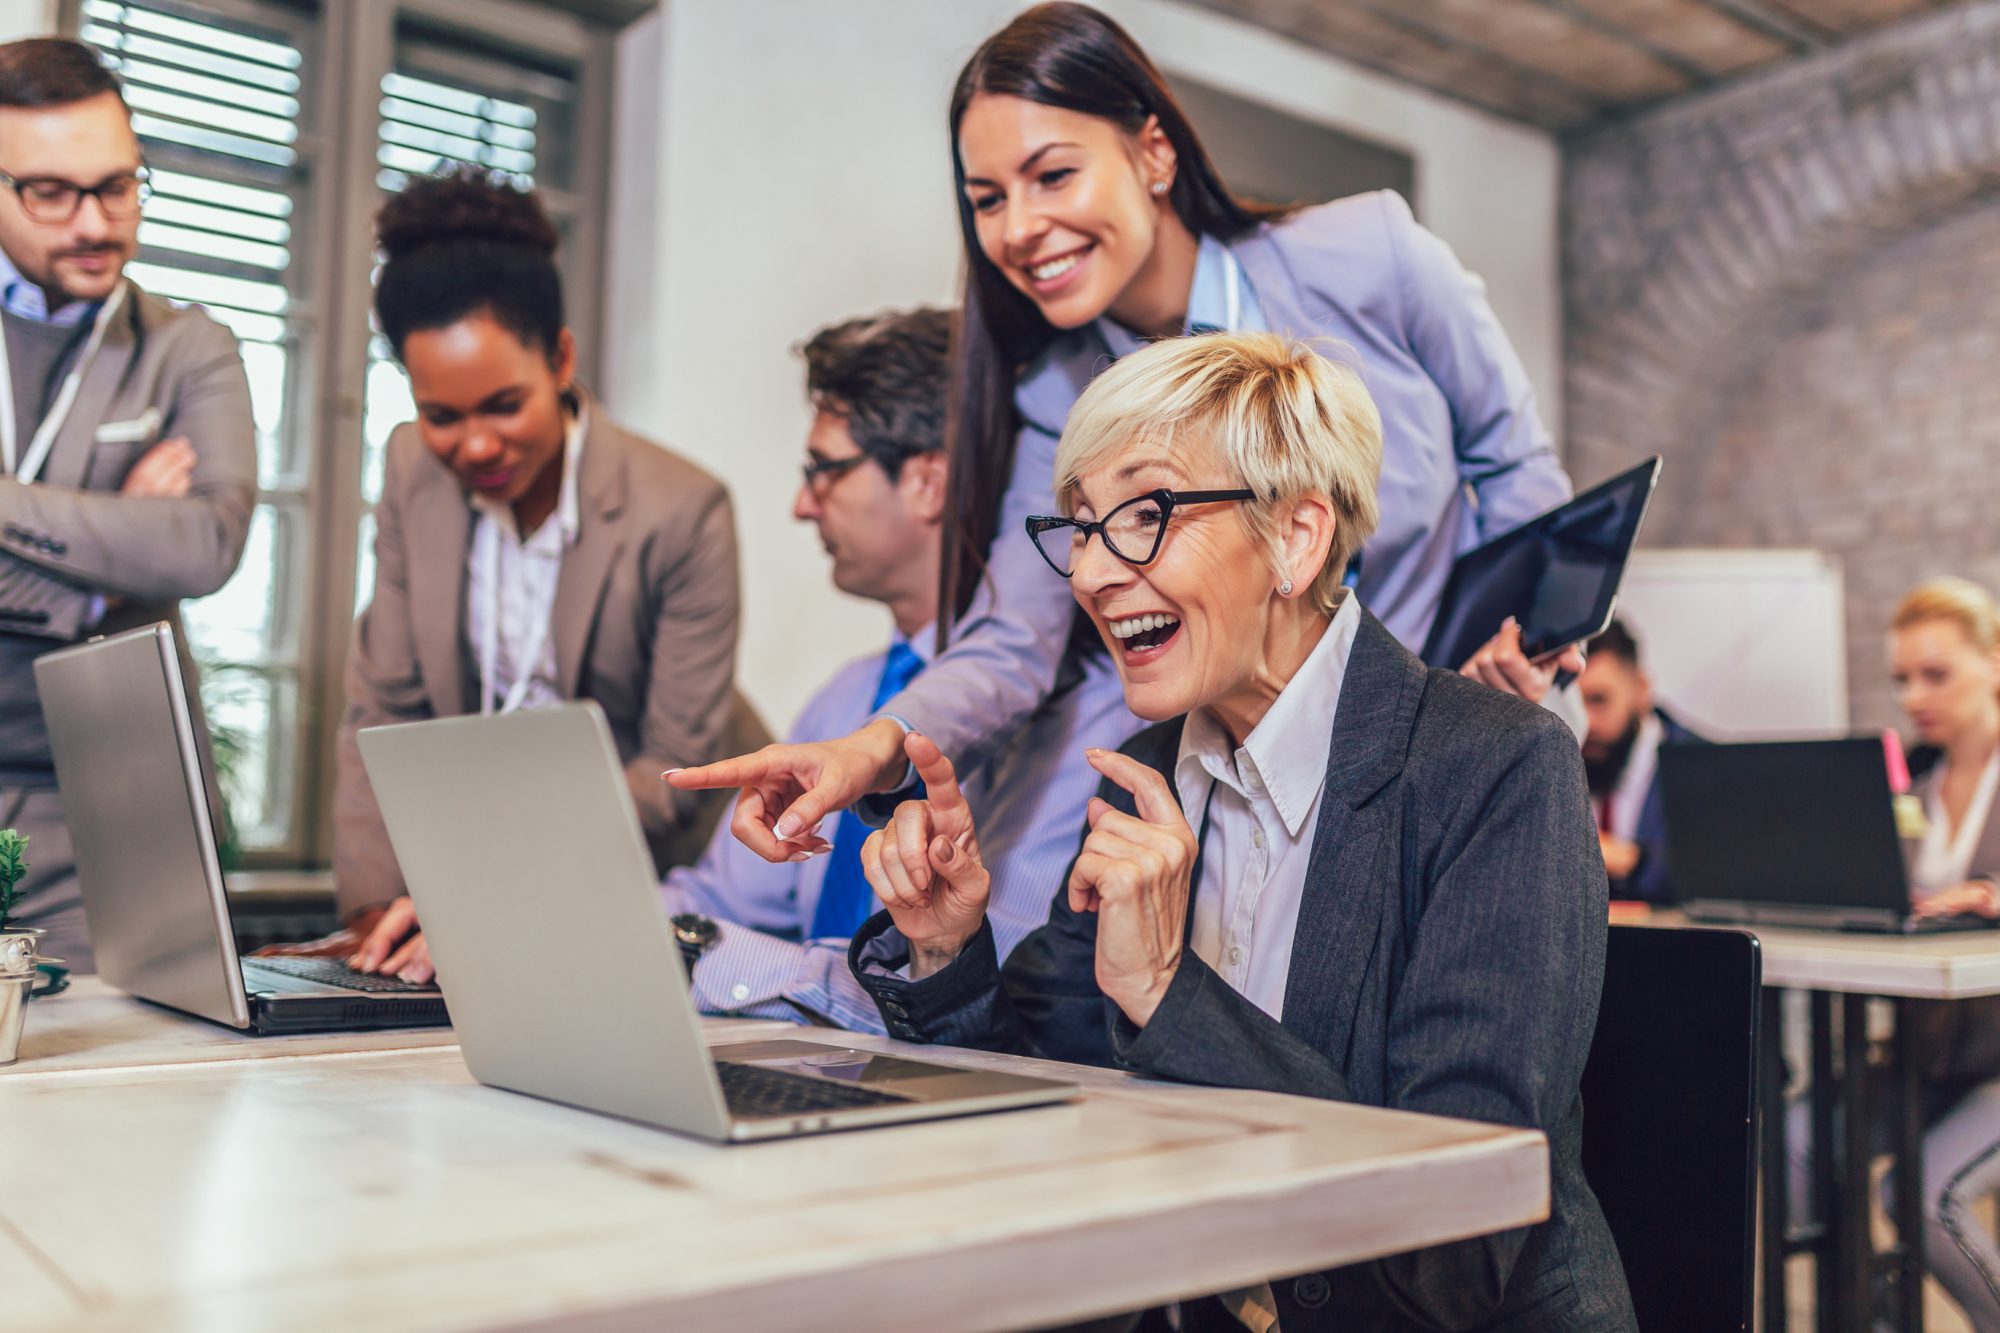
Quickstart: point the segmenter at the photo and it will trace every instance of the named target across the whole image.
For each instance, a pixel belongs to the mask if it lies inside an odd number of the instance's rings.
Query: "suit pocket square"
[[[138,417],[123,421],[107,422],[99,425],[95,430],[94,439],[98,444],[149,443],[156,437],[163,423],[163,415],[159,407],[150,407]]]

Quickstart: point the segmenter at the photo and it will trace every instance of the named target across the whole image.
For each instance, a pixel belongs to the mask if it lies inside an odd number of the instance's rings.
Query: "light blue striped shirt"
[[[17,317],[63,327],[72,327],[95,315],[99,303],[76,300],[69,301],[52,312],[48,309],[46,294],[42,288],[22,276],[4,249],[0,247],[0,308]]]
[[[854,979],[847,965],[847,939],[807,939],[830,856],[794,863],[769,864],[736,840],[725,823],[719,826],[698,863],[669,872],[662,889],[669,912],[697,912],[717,920],[721,935],[694,968],[694,994],[703,1012],[829,1023],[855,1031],[886,1031],[874,1001]],[[1085,808],[1100,779],[1082,757],[1086,747],[1117,748],[1142,725],[1126,708],[1109,657],[1096,653],[1085,660],[1081,684],[1046,701],[1010,745],[983,770],[960,778],[977,823],[982,858],[992,877],[993,895],[989,909],[1001,958],[1048,917],[1049,906],[1081,841]],[[805,706],[787,739],[794,744],[847,735],[867,721],[887,652],[848,663]],[[927,629],[910,642],[927,664],[933,653],[933,634]]]

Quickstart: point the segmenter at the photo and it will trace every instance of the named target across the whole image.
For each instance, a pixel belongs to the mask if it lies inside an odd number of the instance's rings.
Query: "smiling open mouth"
[[[1178,631],[1182,623],[1176,618],[1160,612],[1107,622],[1111,633],[1120,642],[1120,646],[1127,654],[1140,653],[1165,645]]]

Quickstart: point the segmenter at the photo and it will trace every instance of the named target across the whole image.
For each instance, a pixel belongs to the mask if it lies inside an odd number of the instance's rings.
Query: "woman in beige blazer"
[[[723,485],[683,457],[618,427],[574,384],[575,342],[563,319],[556,231],[537,196],[468,170],[415,182],[383,207],[376,226],[385,261],[375,295],[379,324],[408,372],[418,417],[391,436],[377,517],[375,586],[348,659],[334,807],[334,872],[344,931],[317,951],[351,953],[354,967],[427,981],[432,967],[355,743],[359,729],[384,723],[594,700],[608,719],[642,823],[661,871],[695,857],[719,809],[659,781],[663,769],[707,762],[761,731],[735,701],[732,689],[738,622],[737,550],[729,499]],[[492,811],[495,837],[534,837],[534,792],[523,791],[518,807]]]

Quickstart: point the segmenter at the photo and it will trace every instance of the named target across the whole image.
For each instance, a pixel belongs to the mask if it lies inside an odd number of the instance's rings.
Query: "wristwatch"
[[[687,975],[691,979],[695,965],[702,955],[719,937],[719,929],[715,921],[705,916],[693,913],[682,913],[672,916],[670,923],[674,937],[679,946]]]

